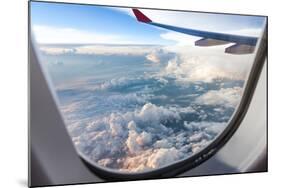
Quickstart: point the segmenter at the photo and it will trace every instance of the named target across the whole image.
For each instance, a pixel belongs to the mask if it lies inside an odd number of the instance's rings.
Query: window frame
[[[266,61],[268,52],[268,40],[267,42],[268,34],[267,32],[268,28],[268,16],[263,16],[265,19],[265,25],[264,30],[260,39],[257,45],[256,53],[252,67],[248,76],[248,80],[245,82],[244,91],[241,98],[240,102],[224,130],[209,144],[199,152],[185,159],[177,161],[173,163],[166,166],[155,169],[149,170],[149,171],[133,173],[129,172],[121,172],[116,170],[103,167],[96,164],[92,161],[85,155],[79,151],[72,143],[79,157],[82,161],[88,168],[90,171],[106,180],[113,181],[136,180],[150,179],[161,178],[169,178],[191,169],[201,164],[210,158],[220,150],[228,141],[233,135],[239,127],[245,116],[249,107],[253,95],[265,61]],[[63,4],[71,4],[93,6],[100,6],[122,8],[135,8],[157,10],[178,11],[187,12],[210,13],[215,14],[234,15],[238,14],[221,13],[205,12],[198,11],[180,10],[165,9],[153,8],[133,7],[119,6],[105,5],[89,4],[67,3]],[[63,3],[61,2],[56,2],[40,1],[46,3]],[[261,15],[244,15],[247,16],[259,16]],[[36,2],[41,2],[39,1],[33,1]]]

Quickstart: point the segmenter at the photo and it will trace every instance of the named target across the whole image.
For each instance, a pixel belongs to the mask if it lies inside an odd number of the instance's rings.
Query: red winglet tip
[[[153,21],[151,20],[140,11],[137,9],[132,9],[134,14],[136,17],[138,21],[146,23],[151,22]]]

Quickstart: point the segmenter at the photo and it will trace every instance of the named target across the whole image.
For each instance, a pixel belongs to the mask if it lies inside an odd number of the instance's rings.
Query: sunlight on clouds
[[[217,78],[223,78],[237,80],[244,79],[249,66],[251,65],[250,56],[232,56],[226,60],[227,55],[221,53],[221,49],[211,48],[214,50],[201,50],[196,47],[185,45],[180,48],[176,46],[162,47],[157,46],[125,45],[87,45],[74,48],[75,50],[64,51],[59,49],[61,53],[97,54],[110,55],[114,54],[123,55],[143,55],[152,62],[159,62],[155,65],[163,65],[160,71],[149,77],[127,77],[115,78],[94,85],[84,80],[84,84],[80,82],[77,86],[72,81],[72,87],[63,87],[59,90],[82,92],[83,100],[73,102],[61,107],[62,111],[66,116],[70,133],[77,148],[100,166],[127,172],[139,172],[159,168],[190,156],[198,152],[208,145],[225,127],[229,117],[223,108],[234,109],[239,102],[242,92],[242,87],[221,88],[205,89],[204,85],[215,83]],[[155,95],[151,89],[140,95],[136,93],[112,95],[100,98],[95,96],[95,92],[118,91],[127,88],[135,88],[141,81],[146,84],[148,79],[157,78],[158,84],[171,77],[181,86],[185,86],[191,83],[204,82],[202,86],[197,86],[196,93],[200,88],[204,93],[195,97],[191,105],[182,107],[178,106],[165,106],[153,104],[150,100]],[[126,106],[136,103],[136,107],[130,110],[107,112],[101,116],[90,116],[84,119],[78,116],[89,112],[97,107],[101,109],[105,106],[110,106],[110,110],[122,105]],[[196,109],[204,105],[216,107],[219,112]],[[217,115],[218,121],[220,117],[223,122],[206,119],[209,114]],[[186,117],[198,116],[200,121],[186,121]],[[167,56],[172,50],[172,56]],[[165,84],[172,84],[166,80]],[[176,131],[176,127],[182,131]]]
[[[231,88],[222,88],[219,90],[211,90],[196,99],[196,101],[197,103],[207,105],[226,105],[224,106],[235,108],[236,106],[239,102],[242,95],[242,88],[240,87],[235,87]]]
[[[124,55],[122,56],[131,55],[138,56],[142,55],[146,56],[147,60],[154,62],[159,63],[162,57],[166,57],[169,53],[163,50],[160,46],[150,45],[82,45],[84,46],[72,47],[68,47],[48,46],[44,46],[40,47],[40,51],[48,55],[57,55],[68,54],[89,55]]]
[[[110,55],[135,56],[144,56],[148,61],[159,64],[165,65],[165,68],[158,74],[162,76],[171,76],[175,78],[180,82],[187,82],[198,81],[211,82],[215,79],[232,79],[241,80],[245,79],[253,58],[253,54],[243,55],[239,56],[226,54],[224,52],[225,45],[212,47],[197,47],[187,44],[191,42],[187,36],[187,38],[181,36],[176,39],[179,42],[175,45],[166,46],[144,45],[85,45],[73,47],[53,46],[41,46],[40,49],[44,54],[51,55],[73,54],[82,55],[101,55],[105,56]]]
[[[112,54],[119,55],[143,55],[148,53],[155,49],[155,46],[151,46],[145,45],[147,46],[135,45],[121,45],[117,46],[113,45],[87,45],[89,46],[84,46],[76,48],[76,53],[79,54],[87,54],[106,55],[114,55]]]
[[[106,167],[112,167],[117,166],[119,170],[135,172],[158,168],[182,159],[202,149],[218,134],[224,129],[226,123],[208,122],[200,122],[184,123],[186,131],[182,132],[178,132],[163,125],[162,122],[169,121],[175,121],[180,120],[181,108],[170,109],[148,103],[143,106],[143,107],[132,112],[123,113],[113,113],[100,119],[92,118],[80,134],[73,139],[76,146],[84,152],[89,154],[90,158],[99,164]],[[95,147],[86,147],[94,144]],[[151,126],[142,126],[147,124]]]
[[[222,58],[214,56],[207,57],[201,56],[203,57],[197,56],[193,53],[194,56],[182,55],[170,60],[164,70],[159,75],[164,75],[171,76],[177,79],[178,82],[197,82],[195,81],[204,82],[211,82],[217,79],[245,80],[247,74],[247,68],[252,65],[246,61],[247,59],[243,61],[243,58],[240,59],[240,62],[236,62],[231,60],[226,61]]]
[[[145,56],[146,59],[151,62],[158,63],[163,62],[167,59],[174,57],[175,54],[166,50],[161,47],[163,46],[153,45],[81,45],[83,46],[74,47],[70,47],[50,46],[42,46],[40,47],[40,51],[47,55],[61,55],[66,54],[89,55],[102,55],[106,56],[106,55],[139,56]]]

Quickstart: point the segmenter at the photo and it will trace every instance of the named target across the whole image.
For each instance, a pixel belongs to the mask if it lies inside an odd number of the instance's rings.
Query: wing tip
[[[139,22],[141,22],[148,23],[153,21],[150,19],[141,12],[140,10],[136,9],[132,9],[133,12]]]

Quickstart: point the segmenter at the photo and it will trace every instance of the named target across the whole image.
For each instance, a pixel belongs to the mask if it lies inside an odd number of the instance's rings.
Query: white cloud
[[[181,114],[196,114],[201,117],[207,116],[205,111],[197,111],[191,107],[169,107],[159,106],[149,103],[149,96],[140,96],[132,93],[124,95],[121,94],[108,96],[103,99],[83,96],[83,100],[63,106],[63,112],[67,120],[67,126],[78,149],[88,156],[99,165],[124,171],[137,172],[158,168],[188,157],[198,152],[208,145],[226,126],[226,122],[210,122],[206,120],[199,122],[183,122]],[[168,62],[163,62],[163,71],[158,75],[149,75],[154,78],[158,78],[161,83],[166,83],[165,77],[170,76],[175,77],[178,82],[192,82],[196,81],[211,82],[216,78],[245,79],[245,72],[249,71],[245,67],[250,66],[249,57],[244,59],[240,57],[232,59],[221,59],[222,56],[217,57],[196,50],[189,55],[188,51],[193,52],[193,48],[183,46],[179,51],[175,47],[173,52],[176,57]],[[194,103],[209,105],[222,105],[233,108],[236,106],[240,99],[242,93],[242,89],[238,87],[216,90],[209,91],[196,99]],[[149,78],[143,77],[117,78],[98,84],[92,85],[84,81],[77,83],[72,83],[72,90],[85,90],[90,92],[97,91],[101,91],[133,85]],[[84,119],[77,113],[83,110],[89,113],[92,109],[103,108],[102,105],[109,106],[113,109],[120,104],[124,105],[133,104],[137,104],[138,107],[120,112],[108,112],[99,116],[88,116]],[[162,57],[165,53],[170,53],[169,48],[165,48],[159,54],[159,49],[152,48],[148,50],[141,50],[145,54],[153,53]],[[138,48],[132,50],[126,49],[117,45],[115,53],[130,55]],[[82,48],[89,53],[94,53],[94,49],[99,47],[94,45],[87,48]],[[181,126],[182,131],[175,131],[172,127],[164,126],[168,124],[175,126]],[[98,53],[104,54],[110,51],[104,45]],[[197,87],[198,90],[204,90],[204,88]]]
[[[87,46],[83,46],[75,48],[75,53],[78,54],[87,54],[106,55],[144,55],[149,53],[153,51],[158,46],[152,46],[132,45],[85,45]]]
[[[223,105],[227,107],[230,107],[235,108],[239,102],[241,98],[242,94],[242,88],[240,87],[235,87],[231,88],[222,88],[219,90],[211,90],[204,94],[198,97],[196,100],[197,103],[207,105]]]
[[[244,80],[248,73],[253,62],[254,54],[242,55],[241,56],[225,54],[224,52],[225,46],[213,47],[195,47],[191,45],[187,45],[188,39],[184,41],[185,36],[180,34],[181,38],[174,37],[178,41],[177,45],[167,46],[143,45],[83,45],[74,47],[60,46],[51,46],[41,45],[40,50],[44,53],[50,55],[70,54],[89,55],[120,55],[125,56],[129,55],[136,56],[143,56],[148,60],[155,63],[160,63],[166,66],[164,70],[159,74],[161,79],[162,76],[171,76],[176,78],[180,82],[189,82],[196,81],[211,82],[215,79],[227,79]]]
[[[161,46],[149,45],[104,45],[101,44],[97,45],[83,45],[76,47],[71,47],[49,46],[43,45],[40,47],[40,51],[46,54],[51,55],[59,55],[73,53],[71,54],[88,55],[121,55],[125,56],[130,55],[141,56],[139,55],[145,56],[149,60],[153,62],[160,61],[162,57],[160,56],[167,56],[166,52],[163,51],[160,47]]]
[[[182,158],[182,155],[180,151],[173,147],[168,149],[166,148],[162,148],[155,151],[157,152],[152,153],[148,159],[147,164],[147,166],[153,169],[153,168],[157,168],[165,165],[170,164]]]
[[[146,56],[146,57],[149,61],[157,63],[160,63],[160,59],[158,54],[157,53],[157,52],[152,53],[154,52],[151,53]]]
[[[75,49],[73,48],[57,47],[40,47],[40,49],[39,47],[40,51],[46,54],[51,55],[59,55],[71,53],[75,53]]]
[[[242,80],[246,79],[247,74],[250,69],[253,62],[254,54],[242,55],[241,56],[225,54],[224,51],[225,46],[215,47],[196,47],[188,45],[182,44],[184,45],[178,45],[162,47],[167,51],[172,52],[176,54],[175,58],[169,60],[164,70],[159,75],[166,76],[171,76],[176,78],[180,82],[192,82],[196,81],[207,82],[211,82],[215,79],[223,79]]]
[[[80,30],[73,28],[63,28],[55,27],[40,25],[33,25],[32,28],[35,38],[38,43],[53,44],[59,44],[57,43],[66,44],[79,44],[84,43],[82,44],[99,43],[126,43],[126,39],[124,39],[118,36],[114,35],[107,34],[103,34],[91,32]]]
[[[139,96],[135,94],[130,94],[126,95],[116,95],[110,96],[101,101],[95,98],[91,98],[80,101],[80,105],[74,103],[63,107],[63,111],[68,121],[68,128],[73,138],[75,145],[95,162],[105,167],[117,169],[123,171],[138,172],[158,168],[188,157],[198,152],[210,143],[226,126],[226,122],[210,122],[206,121],[196,122],[186,122],[182,125],[181,114],[194,113],[202,117],[207,115],[204,111],[198,112],[191,107],[165,107],[152,104],[148,102],[149,96]],[[184,46],[179,51],[175,47],[173,52],[177,52],[176,57],[167,63],[163,62],[164,71],[155,77],[160,81],[165,83],[165,77],[169,76],[173,76],[180,82],[192,82],[196,81],[211,82],[216,78],[245,79],[246,66],[250,66],[249,57],[245,58],[238,58],[234,60],[228,59],[221,59],[222,56],[212,56],[199,50],[189,54],[188,50],[192,51],[195,49]],[[242,89],[238,87],[225,89],[212,90],[198,97],[194,102],[198,104],[213,105],[224,105],[228,107],[234,108],[239,101],[242,93]],[[132,110],[128,110],[124,112],[117,112],[107,113],[101,116],[89,117],[84,121],[81,117],[72,116],[82,109],[90,112],[92,107],[88,100],[94,101],[96,106],[100,108],[103,103],[110,106],[122,104],[131,104],[135,102],[143,105]],[[146,78],[143,77],[131,78],[121,77],[94,86],[87,83],[79,83],[71,89],[85,89],[91,91],[112,89],[135,84]],[[142,53],[153,53],[162,56],[166,53],[170,53],[167,47],[159,53],[159,50],[152,48]],[[164,126],[169,123],[175,126],[182,126],[182,131],[174,131],[173,127]],[[120,48],[116,45],[117,50],[115,52],[128,54],[129,49]],[[95,46],[87,48],[87,53],[94,52]],[[101,49],[100,54],[108,52]],[[129,53],[133,54],[133,50]]]
[[[141,148],[141,146],[137,143],[137,139],[138,135],[136,131],[132,130],[130,132],[129,130],[129,134],[128,137],[126,141],[126,145],[128,149],[130,155],[131,154],[138,154],[140,152]],[[135,122],[131,122],[129,123],[133,123]]]
[[[159,47],[152,50],[147,56],[146,54],[146,59],[152,62],[157,63],[164,63],[168,60],[174,57],[175,57],[176,54],[167,50],[166,51],[163,47]]]
[[[148,102],[151,96],[140,96],[135,93],[123,94],[113,94],[109,96],[97,98],[93,96],[90,85],[85,82],[86,88],[81,83],[77,85],[75,83],[71,90],[82,90],[83,100],[77,100],[62,107],[63,113],[67,123],[67,127],[77,148],[93,161],[102,166],[128,172],[137,172],[146,171],[165,166],[188,157],[198,152],[208,145],[226,126],[226,122],[211,122],[207,121],[195,122],[186,122],[182,117],[187,114],[196,114],[200,116],[206,115],[206,112],[196,110],[192,106],[182,107],[175,106],[171,107],[158,106]],[[221,91],[221,93],[211,94],[206,93],[202,100],[195,101],[204,103],[208,105],[212,105],[221,100],[229,107],[235,104],[235,92],[226,89]],[[133,85],[141,79],[143,81],[144,78],[123,78],[119,79],[114,79],[98,85],[96,89],[100,91],[118,87]],[[84,119],[80,114],[88,113],[95,109],[101,110],[104,106],[110,106],[110,109],[115,109],[115,105],[119,106],[121,104],[126,106],[138,103],[138,107],[126,109],[122,107],[122,111],[108,112],[93,116],[88,114]],[[175,130],[173,126],[180,127],[181,131]],[[85,95],[85,91],[89,91],[89,96]],[[219,100],[213,102],[214,97]],[[221,99],[225,94],[225,98]]]
[[[65,114],[68,124],[67,126],[73,138],[75,145],[95,162],[105,167],[112,168],[117,168],[117,170],[135,172],[144,171],[161,167],[185,158],[199,151],[207,145],[217,135],[224,129],[226,123],[206,122],[198,122],[184,123],[183,131],[175,131],[171,128],[165,126],[164,123],[169,121],[176,125],[181,118],[180,113],[197,113],[193,110],[182,108],[166,108],[154,105],[150,103],[146,103],[140,108],[123,113],[112,113],[102,117],[98,118],[97,117],[88,119],[84,127],[79,126],[75,126],[75,121],[71,121],[71,116],[69,116],[77,105],[70,105],[71,110],[67,111],[69,114]],[[75,132],[80,129],[79,135]],[[79,123],[83,122],[80,118]]]

